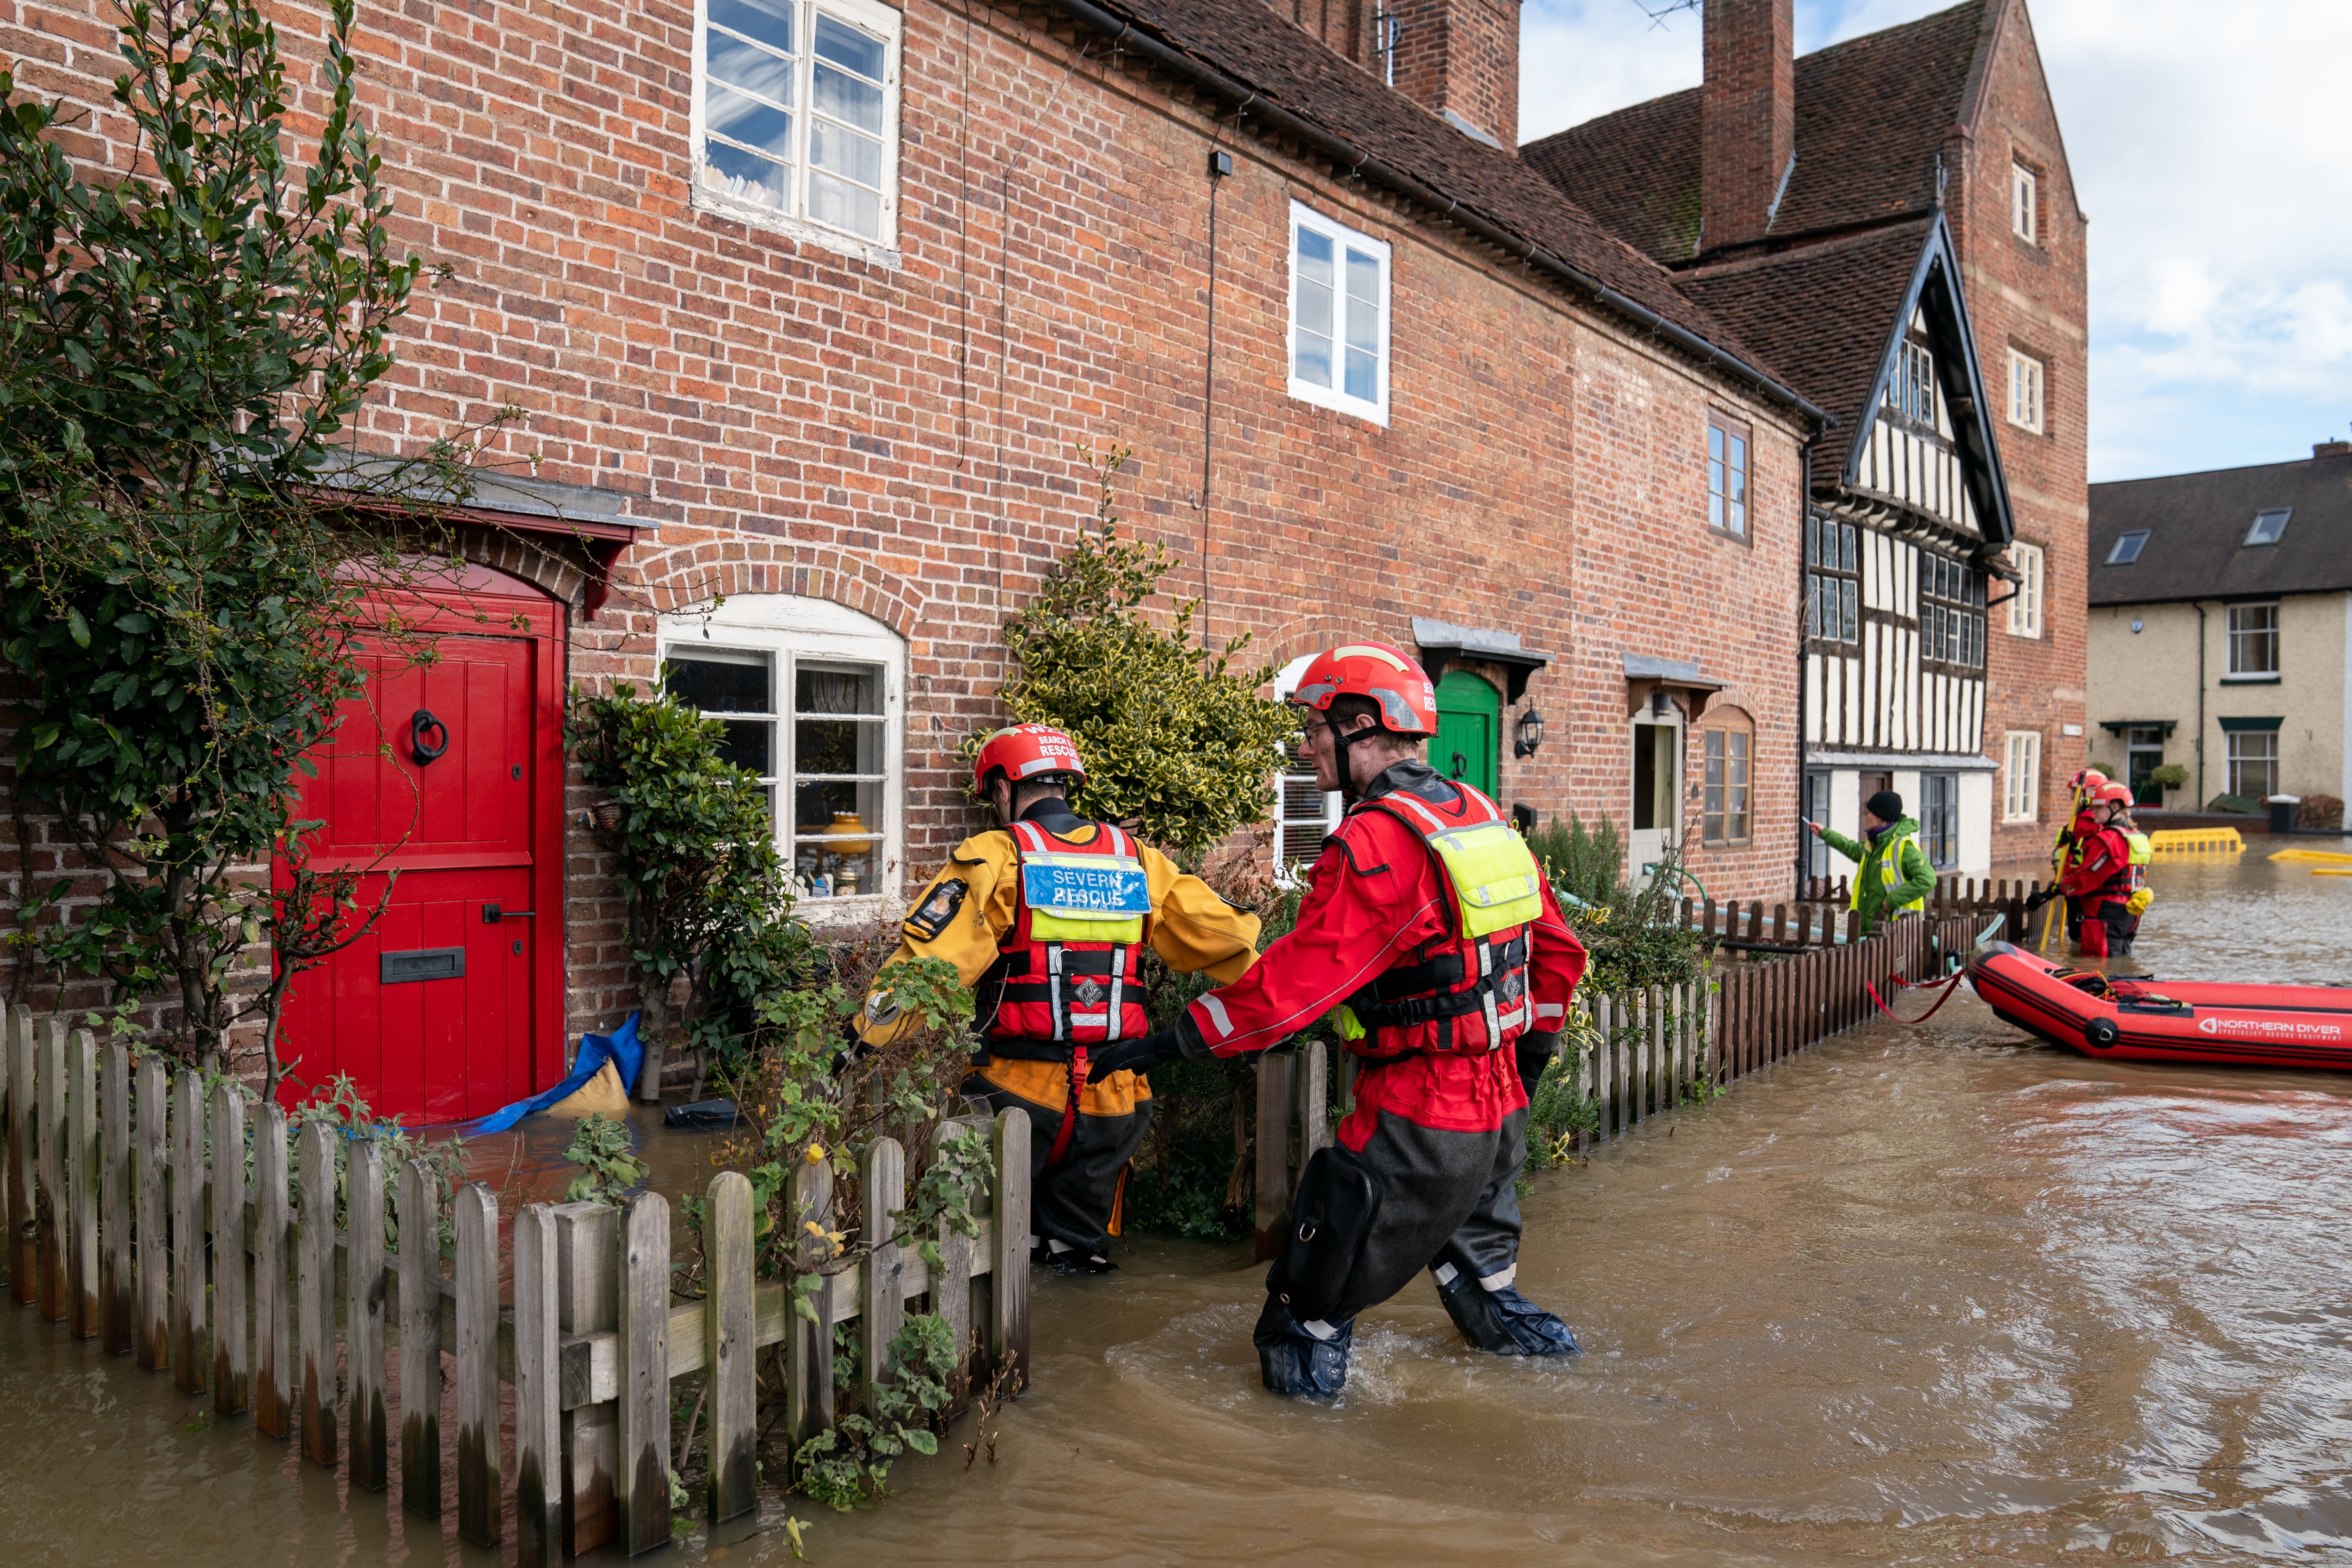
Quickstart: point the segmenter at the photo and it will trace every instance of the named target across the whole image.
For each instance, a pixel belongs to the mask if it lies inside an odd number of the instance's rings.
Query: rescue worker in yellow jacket
[[[1128,1167],[1150,1123],[1150,1086],[1142,1072],[1090,1073],[1088,1058],[1109,1044],[1150,1034],[1139,964],[1146,945],[1177,973],[1205,972],[1221,984],[1238,979],[1254,963],[1260,921],[1114,825],[1080,818],[1066,799],[1067,785],[1087,773],[1069,736],[1044,725],[1021,724],[990,735],[976,757],[976,784],[1003,826],[966,839],[914,903],[892,963],[922,955],[949,961],[975,994],[979,1051],[963,1092],[995,1111],[1018,1107],[1032,1118],[1034,1244],[1037,1261],[1064,1271],[1106,1273]],[[858,1028],[866,1044],[887,1044],[900,1022],[885,984],[868,997]]]

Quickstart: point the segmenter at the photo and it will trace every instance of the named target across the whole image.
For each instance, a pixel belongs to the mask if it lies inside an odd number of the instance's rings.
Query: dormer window
[[[1887,403],[1894,413],[1930,427],[1936,425],[1936,398],[1932,354],[1924,343],[1906,339],[1900,351]]]
[[[2281,539],[2292,515],[2292,508],[2260,510],[2244,540],[2245,546],[2263,546],[2275,544]]]
[[[2127,531],[2118,535],[2105,563],[2107,566],[2126,565],[2136,563],[2150,535],[2149,530]]]

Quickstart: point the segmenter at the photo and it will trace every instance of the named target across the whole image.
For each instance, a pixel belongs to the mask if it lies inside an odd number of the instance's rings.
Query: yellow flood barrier
[[[2312,874],[2323,876],[2352,876],[2352,865],[2343,867],[2312,867]]]
[[[2245,847],[2238,829],[2230,826],[2157,831],[2148,835],[2152,850],[2159,852],[2242,852]]]
[[[2290,848],[2273,853],[2268,858],[2273,860],[2296,862],[2311,861],[2352,866],[2352,853],[2335,852],[2304,848]]]

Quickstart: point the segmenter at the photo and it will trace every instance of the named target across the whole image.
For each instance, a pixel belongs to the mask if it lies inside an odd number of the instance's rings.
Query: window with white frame
[[[1711,530],[1739,539],[1748,538],[1750,432],[1748,426],[1710,410],[1708,420],[1708,525]]]
[[[2009,395],[2008,416],[2010,423],[2034,433],[2042,433],[2044,428],[2044,367],[2041,360],[2011,348],[2008,353],[2009,374]]]
[[[1923,342],[1907,338],[1900,347],[1886,401],[1889,412],[1932,429],[1937,426],[1937,403],[1932,353]]]
[[[2004,822],[2031,822],[2038,816],[2039,773],[2042,737],[2039,731],[2009,731],[2006,735],[2004,778]]]
[[[2278,792],[2278,731],[2233,731],[2226,733],[2229,794],[2259,802]]]
[[[1318,789],[1314,766],[1301,737],[1283,748],[1274,805],[1273,863],[1277,881],[1287,887],[1295,882],[1293,866],[1310,864],[1320,855],[1323,838],[1337,827],[1344,810],[1339,792]],[[1307,654],[1291,661],[1276,676],[1273,696],[1278,700],[1290,697],[1315,656]]]
[[[698,9],[693,178],[697,202],[757,221],[800,222],[885,248],[895,246],[901,20],[898,11],[871,0],[702,0]]]
[[[1389,343],[1391,247],[1295,202],[1291,205],[1290,395],[1304,401],[1387,425],[1389,410]]]
[[[2040,546],[2020,543],[2012,544],[2009,556],[2021,579],[2009,601],[2007,630],[2011,636],[2038,638],[2042,635],[2042,600],[2044,575],[2044,552]]]
[[[2037,200],[2038,196],[2038,178],[2034,172],[2021,164],[2012,164],[2012,230],[2018,237],[2031,242],[2038,242]]]
[[[861,901],[839,908],[874,910],[898,897],[902,855],[904,644],[882,624],[842,605],[797,595],[732,595],[709,614],[663,616],[659,649],[665,689],[725,725],[724,755],[758,777],[782,854],[811,914],[822,900]]]
[[[2276,677],[2280,672],[2280,606],[2276,603],[2227,606],[2228,674],[2232,677]]]

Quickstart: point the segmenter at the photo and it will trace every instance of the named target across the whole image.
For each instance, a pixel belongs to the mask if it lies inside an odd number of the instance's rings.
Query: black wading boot
[[[1455,1326],[1474,1347],[1494,1353],[1510,1355],[1570,1355],[1581,1352],[1568,1327],[1559,1318],[1530,1301],[1508,1285],[1492,1290],[1448,1262],[1434,1270],[1441,1300]]]
[[[1260,1355],[1263,1382],[1268,1392],[1289,1396],[1335,1399],[1343,1389],[1352,1336],[1353,1319],[1336,1324],[1322,1321],[1300,1322],[1282,1302],[1270,1296],[1252,1335]]]

